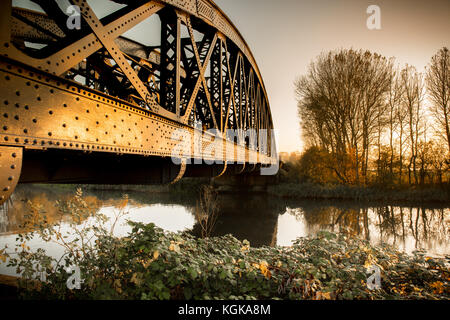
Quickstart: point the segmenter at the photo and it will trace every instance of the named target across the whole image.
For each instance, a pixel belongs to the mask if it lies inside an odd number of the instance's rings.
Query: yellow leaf
[[[326,300],[331,300],[331,296],[329,292],[325,292],[321,294],[322,298]]]
[[[169,247],[169,250],[172,251],[179,252],[180,250],[179,246],[177,244],[173,243],[171,243]]]
[[[132,276],[132,277],[130,281],[133,283],[134,283],[138,286],[140,286],[141,285],[143,281],[142,280],[142,273],[134,273]]]
[[[153,259],[156,259],[154,260],[158,259],[159,255],[159,251],[157,250],[155,251],[154,251],[153,255]]]
[[[259,269],[260,269],[262,274],[267,278],[270,278],[271,276],[270,270],[266,267],[268,267],[268,263],[266,261],[262,261],[259,265]]]
[[[242,252],[249,251],[249,246],[245,245],[246,246],[241,247],[241,250]]]
[[[443,285],[443,283],[439,281],[437,281],[433,283],[430,285],[433,289],[434,287],[434,293],[437,294],[442,294],[444,290]]]
[[[145,267],[143,268],[148,268],[148,267],[153,260],[151,258],[150,260],[144,261],[143,260],[142,265]]]

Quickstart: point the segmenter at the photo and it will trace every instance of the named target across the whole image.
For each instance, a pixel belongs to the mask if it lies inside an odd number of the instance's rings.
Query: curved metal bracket
[[[224,161],[224,165],[223,169],[220,174],[213,178],[217,178],[220,177],[225,174],[225,173],[227,169],[227,161]]]
[[[174,180],[169,183],[171,185],[177,183],[183,177],[186,170],[187,164],[186,166],[187,160],[184,158],[181,159],[180,170],[177,176]]]
[[[23,149],[19,147],[0,146],[0,204],[4,203],[8,199],[15,189],[20,177],[22,164],[23,153]]]
[[[242,168],[236,173],[239,174],[243,173],[246,167],[246,165],[244,162],[242,165]]]

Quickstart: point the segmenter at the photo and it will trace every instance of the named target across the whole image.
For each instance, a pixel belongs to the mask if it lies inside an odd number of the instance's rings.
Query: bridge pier
[[[219,192],[237,191],[256,192],[264,192],[267,190],[267,186],[271,185],[276,184],[278,179],[276,175],[270,176],[261,175],[259,168],[255,170],[250,172],[246,172],[239,174],[234,174],[233,169],[240,170],[240,168],[235,168],[231,167],[230,173],[227,169],[227,173],[219,177],[212,178],[211,182],[215,188],[216,187]]]

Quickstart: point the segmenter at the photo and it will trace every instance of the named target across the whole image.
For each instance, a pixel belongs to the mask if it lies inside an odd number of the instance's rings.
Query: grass
[[[425,187],[421,188],[409,187],[397,187],[393,188],[383,187],[366,187],[356,186],[334,185],[322,185],[311,183],[281,183],[277,185],[268,186],[268,193],[272,195],[284,198],[323,199],[335,199],[365,201],[401,201],[424,202],[441,202],[450,203],[450,185],[439,187]]]

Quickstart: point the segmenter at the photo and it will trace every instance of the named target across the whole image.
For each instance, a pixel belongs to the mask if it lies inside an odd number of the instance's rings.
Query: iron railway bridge
[[[150,184],[177,182],[183,176],[217,176],[255,173],[277,162],[271,113],[262,77],[250,49],[237,29],[222,11],[210,0],[165,0],[153,1],[101,0],[66,0],[66,6],[55,0],[24,0],[28,5],[17,6],[21,1],[1,0],[0,21],[0,203],[6,201],[18,183],[48,182],[53,183]],[[238,132],[252,132],[256,139],[248,135],[243,140],[227,133],[231,130]],[[182,145],[179,163],[172,161],[173,150]],[[199,152],[195,151],[195,138],[201,147]],[[213,165],[205,165],[207,160],[216,160]],[[106,14],[104,8],[112,8]]]

